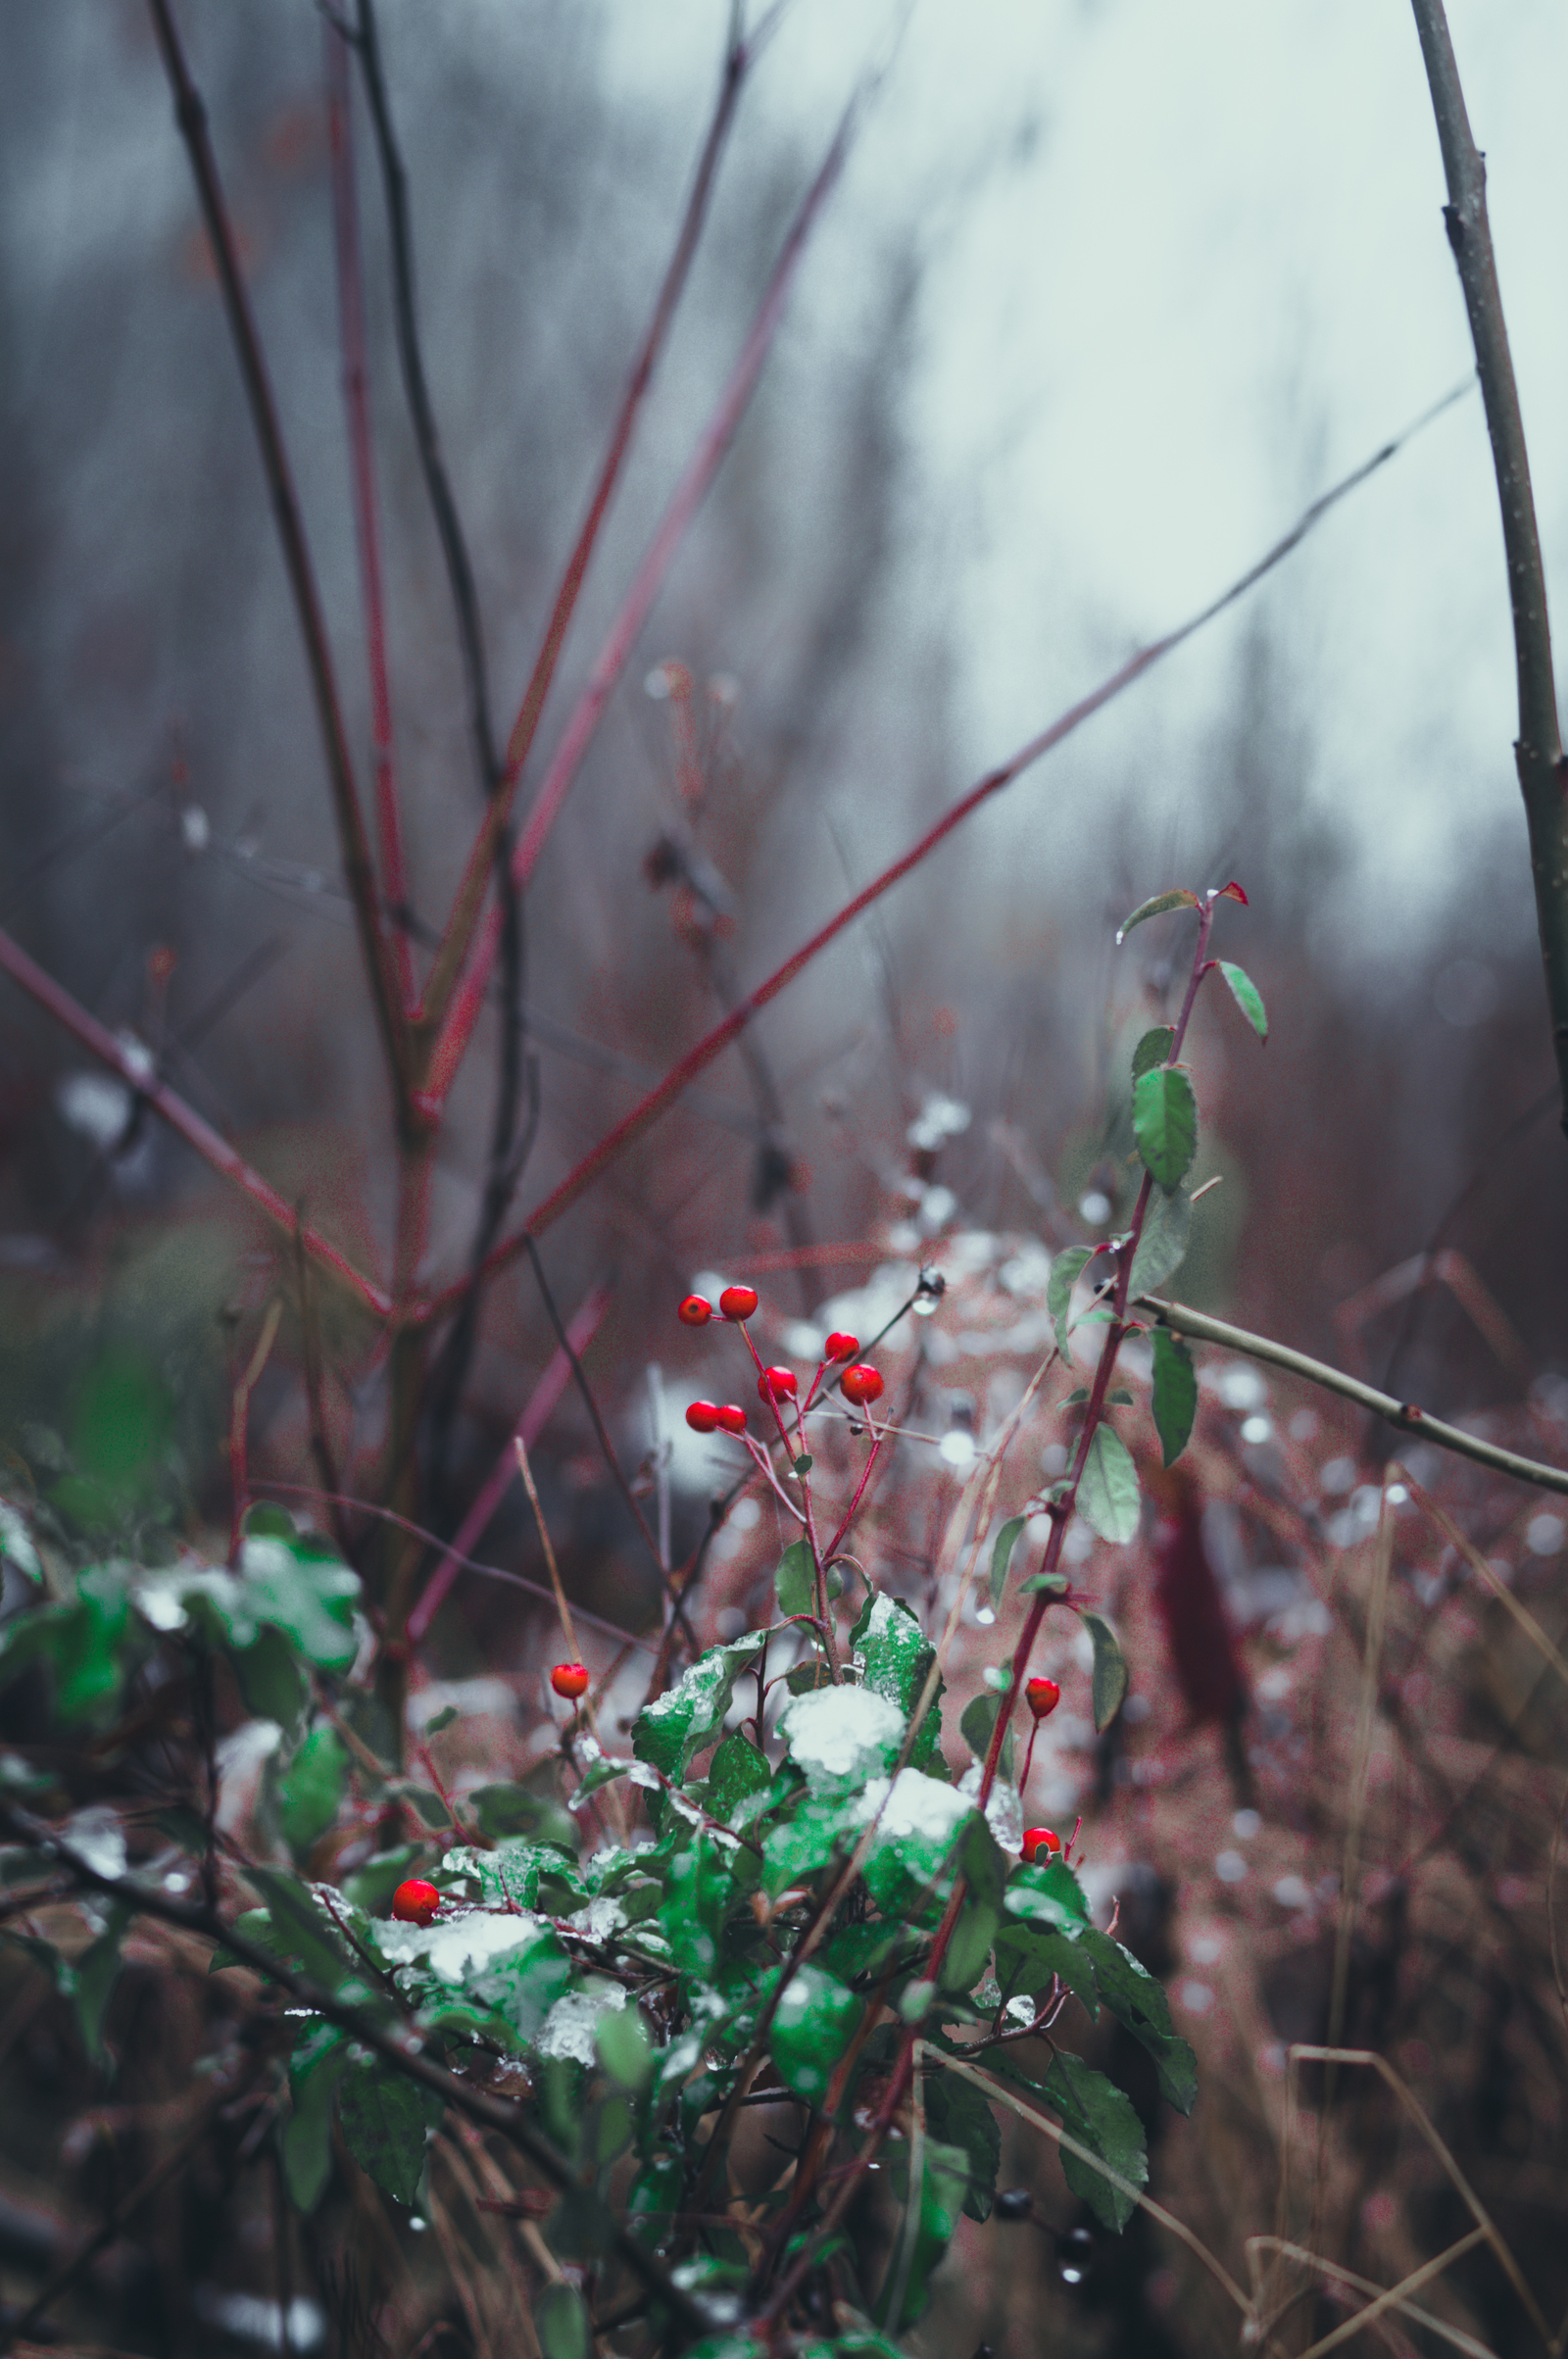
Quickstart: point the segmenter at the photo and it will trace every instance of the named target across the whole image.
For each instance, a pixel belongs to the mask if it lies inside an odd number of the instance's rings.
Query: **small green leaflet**
[[[1152,1413],[1161,1444],[1164,1466],[1168,1468],[1180,1457],[1192,1433],[1198,1401],[1198,1383],[1191,1354],[1185,1343],[1165,1327],[1154,1327],[1152,1339]]]
[[[578,2288],[563,2280],[548,2285],[540,2293],[533,2307],[533,2324],[544,2359],[588,2359],[592,2348],[592,2331],[586,2304]]]
[[[1095,1927],[1086,1925],[1078,1940],[1093,1961],[1097,1982],[1103,2001],[1147,2050],[1155,2063],[1162,2094],[1179,2112],[1190,2115],[1198,2093],[1196,2059],[1189,2041],[1172,2031],[1168,2000],[1163,1987],[1121,1943]]]
[[[994,1607],[1001,1602],[1014,1546],[1028,1519],[1021,1515],[1007,1519],[1000,1529],[993,1548],[990,1581],[991,1603]]]
[[[1112,1427],[1103,1423],[1097,1428],[1090,1445],[1076,1498],[1076,1509],[1099,1536],[1115,1545],[1125,1545],[1135,1538],[1139,1529],[1140,1491],[1134,1460]]]
[[[735,1680],[763,1647],[766,1633],[753,1632],[725,1646],[710,1649],[685,1671],[677,1685],[643,1708],[633,1730],[633,1750],[639,1759],[650,1762],[676,1783],[683,1779],[694,1755],[719,1734],[731,1702]]]
[[[1075,1247],[1064,1250],[1054,1258],[1047,1289],[1047,1307],[1054,1328],[1057,1347],[1066,1360],[1071,1361],[1067,1324],[1072,1289],[1083,1269],[1093,1256],[1094,1248]]]
[[[914,2324],[927,2308],[929,2281],[956,2230],[973,2181],[968,2151],[928,2135],[923,2143],[922,2181],[917,2203],[911,2203],[908,2186],[911,2158],[906,2150],[895,2153],[888,2167],[894,2192],[909,2205],[890,2258],[887,2278],[876,2302],[879,2313],[888,2308],[902,2283],[904,2288],[899,2317],[888,2322],[897,2333]]]
[[[1139,1041],[1132,1058],[1132,1078],[1136,1081],[1143,1073],[1165,1063],[1169,1057],[1175,1037],[1174,1030],[1171,1026],[1156,1026],[1146,1032]]]
[[[406,2207],[415,2203],[424,2165],[426,2133],[439,2125],[444,2109],[444,2100],[378,2064],[365,2063],[350,2066],[341,2086],[339,2108],[345,2141],[353,2155],[380,2188]]]
[[[1238,1005],[1252,1026],[1261,1043],[1266,1044],[1269,1026],[1265,1006],[1256,987],[1243,968],[1231,962],[1219,959],[1218,965]]]
[[[332,1823],[342,1796],[348,1763],[348,1752],[334,1728],[319,1725],[307,1736],[277,1785],[283,1834],[297,1857],[305,1854]],[[439,1825],[447,1824],[447,1812],[438,1800]]]
[[[1152,898],[1140,905],[1127,918],[1118,930],[1115,939],[1118,947],[1134,928],[1150,918],[1180,908],[1188,907],[1196,909],[1200,907],[1198,896],[1189,889],[1173,889]]]
[[[780,1615],[787,1620],[812,1613],[814,1604],[814,1580],[810,1551],[805,1540],[796,1540],[785,1549],[775,1575],[775,1595]]]
[[[863,2013],[864,2002],[828,1972],[810,1962],[798,1968],[783,1991],[774,2016],[770,2039],[773,2060],[786,2087],[809,2104],[820,2105],[827,2093],[834,2069],[847,2048]]]
[[[1192,1200],[1183,1188],[1168,1193],[1162,1190],[1152,1192],[1130,1276],[1129,1299],[1134,1300],[1162,1286],[1179,1267],[1187,1253],[1192,1224]]]
[[[1175,1190],[1191,1165],[1198,1147],[1198,1108],[1191,1082],[1180,1068],[1160,1066],[1142,1074],[1133,1086],[1133,1126],[1140,1155],[1157,1184],[1168,1192]]]
[[[1098,2156],[1135,2190],[1147,2185],[1148,2169],[1144,2132],[1130,2100],[1113,2083],[1067,2050],[1057,2050],[1041,2086],[1048,2102],[1057,2112],[1066,2135]],[[1120,2233],[1135,2209],[1135,2194],[1114,2186],[1085,2160],[1063,2145],[1059,2152],[1066,2184],[1088,2204],[1106,2227]]]
[[[1106,1618],[1096,1610],[1078,1607],[1080,1621],[1090,1636],[1093,1647],[1092,1697],[1096,1733],[1102,1733],[1116,1715],[1126,1696],[1129,1680],[1127,1665],[1116,1634]]]

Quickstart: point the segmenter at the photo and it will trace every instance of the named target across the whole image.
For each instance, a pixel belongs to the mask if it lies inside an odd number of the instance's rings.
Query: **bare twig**
[[[988,773],[902,856],[846,904],[782,965],[752,991],[634,1106],[527,1216],[527,1229],[536,1235],[562,1215],[626,1149],[658,1120],[694,1078],[720,1057],[754,1016],[789,986],[832,941],[923,861],[985,802],[1007,786],[1126,690],[1131,684],[1239,600],[1298,546],[1321,519],[1469,389],[1460,385],[1311,505],[1280,541],[1213,602],[1170,633],[1143,648],[1000,767]],[[492,1268],[508,1265],[524,1250],[521,1236],[507,1240],[492,1257]],[[450,1306],[454,1290],[447,1290],[426,1307],[438,1314]]]
[[[526,1402],[514,1439],[510,1438],[409,1616],[408,1639],[416,1647],[466,1561],[466,1554],[483,1535],[517,1472],[515,1439],[532,1449],[571,1377],[571,1361],[564,1347],[559,1346]],[[566,1330],[569,1344],[578,1354],[586,1350],[607,1311],[611,1297],[609,1283],[596,1284]]]
[[[532,805],[513,857],[513,875],[526,886],[610,698],[689,526],[703,503],[743,418],[770,351],[814,225],[842,170],[857,117],[853,105],[793,222],[742,352],[621,606]],[[481,1007],[501,938],[501,917],[493,911],[481,930],[442,1019],[423,1079],[420,1101],[428,1113],[441,1106],[460,1066]],[[425,994],[427,1014],[443,1005],[437,993],[443,966],[440,952]]]
[[[208,130],[205,107],[190,75],[169,0],[148,0],[180,131],[188,153],[268,483],[305,648],[326,760],[343,868],[354,906],[362,953],[400,1117],[405,1108],[407,1079],[404,1029],[389,947],[381,923],[376,881],[347,742],[318,591],[262,349],[242,275]]]
[[[383,1320],[391,1312],[391,1299],[308,1224],[300,1222],[295,1211],[187,1103],[155,1075],[150,1055],[116,1038],[29,958],[7,934],[0,930],[0,967],[96,1057],[114,1071],[217,1172],[242,1190],[286,1240],[296,1241],[363,1306]]]
[[[633,366],[587,511],[556,595],[544,637],[508,743],[501,790],[489,809],[461,882],[427,986],[422,1019],[431,1027],[440,1023],[471,945],[501,830],[507,823],[591,557],[628,450],[636,422],[697,249],[717,167],[747,73],[766,28],[745,43],[732,26],[718,95],[674,247],[645,338]]]
[[[1525,806],[1549,1016],[1568,1131],[1568,803],[1555,690],[1546,593],[1525,437],[1487,211],[1485,164],[1472,136],[1443,0],[1412,0],[1449,194],[1444,215],[1465,301],[1496,475],[1515,642],[1519,713],[1516,764]]]
[[[1135,1306],[1178,1334],[1234,1351],[1286,1371],[1370,1410],[1400,1430],[1509,1476],[1559,1493],[1568,1493],[1568,1471],[1509,1451],[1436,1417],[1414,1403],[1401,1402],[1355,1378],[1294,1350],[1184,1305],[1150,1296],[1138,1299]]]
[[[380,534],[373,439],[370,428],[348,42],[335,18],[322,14],[345,409],[352,461],[355,513],[366,624],[375,787],[374,800],[384,894],[392,923],[392,951],[405,1012],[411,1011],[416,996],[408,918],[410,903],[395,774],[380,558]]]

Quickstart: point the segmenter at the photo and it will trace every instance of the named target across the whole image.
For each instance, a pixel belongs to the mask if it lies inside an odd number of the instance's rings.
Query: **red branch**
[[[347,43],[329,14],[322,19],[345,412],[350,447],[370,693],[375,812],[385,900],[393,916],[392,955],[405,1010],[412,1010],[416,993],[407,920],[409,895],[394,767],[392,719],[388,682],[374,449],[369,420],[361,252],[353,144],[352,92]]]
[[[842,169],[851,139],[856,111],[852,106],[791,227],[759,311],[729,379],[617,614],[529,812],[513,856],[512,873],[519,888],[526,886],[611,696],[683,539],[707,494],[742,419],[770,350],[813,226]],[[458,1071],[484,1003],[501,937],[501,915],[493,909],[487,917],[435,1042],[417,1102],[427,1119],[438,1112]],[[433,973],[427,1002],[437,1002],[437,978]]]
[[[827,945],[931,854],[983,803],[1007,786],[1149,670],[1242,597],[1298,547],[1322,517],[1469,389],[1468,379],[1309,506],[1287,534],[1214,601],[1178,627],[1138,651],[1097,687],[970,790],[905,854],[849,902],[789,959],[747,996],[665,1075],[527,1217],[524,1232],[497,1246],[483,1266],[487,1275],[523,1254],[527,1235],[537,1236],[574,1204],[627,1146],[649,1129],[701,1072],[716,1059],[760,1010],[780,994]],[[461,1297],[469,1279],[435,1296],[424,1306],[424,1316],[444,1316]]]
[[[503,778],[489,804],[458,890],[428,982],[422,1016],[432,1027],[441,1022],[471,947],[501,830],[508,821],[589,563],[633,435],[634,427],[695,255],[717,168],[746,74],[770,25],[770,20],[748,41],[733,37],[727,50],[720,89],[674,248],[642,347],[633,366],[587,512],[559,587],[542,643],[507,746]]]
[[[136,1045],[126,1048],[46,973],[0,929],[0,967],[99,1059],[111,1068],[218,1173],[243,1191],[286,1240],[297,1244],[362,1304],[382,1320],[391,1314],[391,1299],[312,1227],[213,1128],[156,1075],[150,1053]]]
[[[386,940],[382,931],[375,876],[346,738],[320,599],[258,331],[238,264],[233,236],[207,126],[206,109],[188,72],[169,0],[147,0],[175,106],[175,117],[188,153],[268,483],[308,663],[326,760],[340,852],[391,1080],[402,1106],[405,1081],[403,1021]]]

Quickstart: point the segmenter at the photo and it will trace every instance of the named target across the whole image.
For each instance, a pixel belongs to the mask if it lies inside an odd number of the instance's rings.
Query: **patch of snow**
[[[553,2005],[536,2044],[541,2056],[566,2057],[591,2067],[596,2059],[595,2037],[599,2020],[608,2013],[623,2011],[627,2002],[624,1991],[612,1986],[603,1985],[566,1993]]]
[[[903,1740],[906,1720],[897,1705],[867,1689],[841,1687],[823,1689],[795,1697],[780,1716],[779,1727],[793,1756],[811,1785],[861,1778],[880,1766]]]

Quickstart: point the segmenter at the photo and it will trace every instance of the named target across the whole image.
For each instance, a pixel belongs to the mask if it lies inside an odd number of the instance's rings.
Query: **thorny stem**
[[[847,903],[774,972],[749,993],[597,1144],[527,1216],[527,1228],[536,1236],[564,1213],[636,1139],[653,1126],[698,1075],[717,1059],[760,1009],[785,991],[831,942],[915,868],[992,796],[1004,790],[1155,665],[1238,601],[1297,548],[1329,512],[1468,390],[1466,385],[1454,389],[1420,418],[1309,506],[1287,534],[1214,601],[1172,631],[1144,647],[999,767],[986,774],[903,855]],[[494,1249],[489,1267],[509,1266],[524,1249],[519,1234]],[[426,1305],[426,1316],[446,1315],[463,1289],[447,1288]]]

